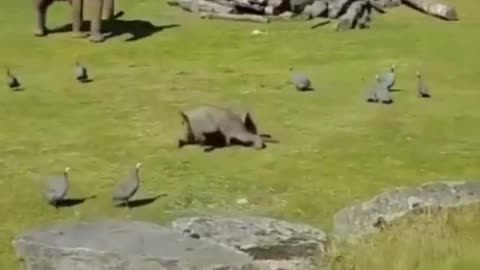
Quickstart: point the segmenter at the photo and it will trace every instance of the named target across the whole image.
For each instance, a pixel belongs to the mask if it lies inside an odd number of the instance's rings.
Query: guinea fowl
[[[308,76],[305,74],[298,72],[294,72],[292,67],[290,67],[290,71],[292,72],[291,80],[292,82],[295,86],[298,91],[304,91],[313,90],[311,87],[311,82]]]
[[[69,167],[66,167],[63,176],[56,176],[48,178],[45,184],[44,194],[49,203],[56,208],[58,208],[58,202],[63,201],[68,191],[68,173],[70,169]]]
[[[136,164],[135,168],[127,178],[123,181],[118,184],[114,189],[112,198],[114,202],[121,203],[119,204],[124,204],[128,207],[128,203],[130,198],[135,194],[139,187],[140,183],[139,168],[143,165],[140,162]]]
[[[417,70],[417,92],[418,90],[419,97],[426,98],[430,98],[431,96],[429,93],[428,88],[426,84],[422,78],[422,75]]]
[[[15,75],[14,76],[8,68],[6,71],[7,81],[8,87],[13,90],[19,90],[20,86],[21,86],[19,81],[17,77]]]
[[[389,91],[390,91],[395,84],[396,78],[395,73],[396,65],[392,65],[389,72],[383,73],[380,76],[380,82],[382,82],[386,87]]]
[[[366,98],[367,102],[372,103],[376,103],[379,101],[376,91],[377,93],[377,85],[379,84],[378,80],[378,76],[377,74],[374,83],[370,86],[368,88],[366,92]]]
[[[76,64],[75,73],[77,81],[78,81],[82,83],[88,82],[89,78],[88,77],[88,73],[86,68],[77,61]]]
[[[378,82],[376,88],[376,92],[375,90],[376,96],[377,96],[379,101],[384,104],[389,104],[393,103],[393,100],[388,89],[385,84],[382,83],[380,77],[377,73],[376,78]]]

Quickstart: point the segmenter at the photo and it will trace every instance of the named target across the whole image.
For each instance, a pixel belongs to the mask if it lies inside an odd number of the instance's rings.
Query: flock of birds
[[[367,92],[367,102],[390,104],[393,102],[390,92],[395,84],[395,65],[393,65],[388,72],[375,75],[375,83]],[[65,200],[69,188],[68,173],[70,168],[66,167],[62,176],[52,177],[45,182],[44,194],[49,204],[57,208],[61,202]],[[129,207],[129,201],[139,188],[140,182],[139,170],[142,164],[137,163],[133,172],[123,181],[119,183],[114,187],[112,197],[113,202]],[[298,91],[306,91],[313,90],[311,81],[308,76],[300,72],[295,72],[290,68],[292,73],[291,82]],[[78,82],[83,83],[90,81],[86,67],[82,65],[77,61],[75,68],[75,77]],[[419,72],[417,72],[417,90],[419,97],[426,98],[430,97],[428,89]],[[18,78],[7,68],[7,79],[8,87],[15,91],[21,90],[21,84]]]
[[[117,205],[124,205],[129,208],[129,203],[130,199],[134,196],[138,189],[140,184],[140,177],[139,170],[142,165],[139,161],[136,165],[134,170],[122,181],[118,183],[113,189],[112,197],[112,201]],[[44,195],[49,204],[58,209],[61,202],[66,200],[66,196],[68,192],[69,184],[68,172],[71,170],[68,166],[64,171],[63,176],[54,176],[47,179],[44,184]]]
[[[395,84],[396,77],[395,72],[396,65],[391,65],[390,71],[375,75],[375,84],[367,90],[367,102],[376,103],[380,102],[386,104],[391,104],[393,101],[390,92]],[[298,91],[309,91],[313,90],[311,81],[306,74],[299,72],[294,72],[292,67],[289,68],[292,74],[291,81],[292,83]],[[86,67],[82,65],[77,60],[76,64],[75,71],[76,80],[82,83],[85,83],[90,81]],[[426,84],[422,78],[421,74],[417,71],[416,73],[417,77],[417,90],[419,97],[426,98],[432,97],[431,96]],[[21,85],[17,77],[7,68],[6,75],[7,73],[7,83],[9,88],[16,91],[21,90]]]
[[[395,71],[396,65],[392,65],[389,71],[375,75],[375,82],[367,91],[366,97],[366,101],[372,103],[376,103],[380,102],[384,104],[389,104],[394,103],[390,93],[392,90],[396,80]],[[307,75],[303,73],[299,72],[294,72],[292,68],[290,68],[292,75],[291,81],[294,85],[298,91],[308,91],[313,90],[311,81]],[[430,98],[431,96],[427,86],[423,79],[421,74],[417,70],[416,74],[417,78],[417,88],[418,96],[422,98]]]

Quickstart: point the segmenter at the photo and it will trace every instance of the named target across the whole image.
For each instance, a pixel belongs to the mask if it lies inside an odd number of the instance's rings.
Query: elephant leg
[[[45,36],[47,33],[46,23],[47,11],[48,7],[52,4],[54,0],[35,0],[33,1],[35,6],[37,19],[36,24],[34,31],[34,35],[39,36]]]
[[[105,38],[102,34],[101,23],[102,25],[102,18],[103,0],[86,0],[90,2],[89,8],[91,12],[90,41],[95,42],[102,42],[106,39]]]
[[[105,20],[111,20],[114,18],[115,6],[115,0],[102,0],[104,1],[103,5],[102,14],[102,19]]]
[[[88,36],[88,34],[82,32],[83,16],[83,0],[70,0],[72,16],[72,29],[73,35],[74,37],[83,38],[87,36]]]

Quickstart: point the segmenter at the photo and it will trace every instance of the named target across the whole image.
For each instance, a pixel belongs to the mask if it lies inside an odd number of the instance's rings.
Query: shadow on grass
[[[64,199],[57,202],[57,207],[59,208],[72,207],[81,204],[87,200],[96,198],[96,194],[92,196],[83,198],[76,198]]]
[[[93,79],[89,79],[91,78],[88,79],[79,81],[79,83],[86,84],[93,82]]]
[[[154,202],[158,199],[162,197],[166,197],[168,195],[166,194],[162,194],[147,198],[133,200],[129,201],[128,204],[125,202],[120,203],[114,206],[119,207],[123,207],[132,208],[141,207],[150,204]]]
[[[177,24],[173,24],[157,26],[148,21],[144,20],[122,20],[116,19],[123,15],[123,12],[119,12],[115,16],[113,20],[109,21],[103,21],[102,27],[107,34],[106,37],[107,39],[126,34],[130,34],[133,36],[124,41],[130,42],[135,41],[146,38],[163,30],[166,29],[178,27],[181,25]],[[57,33],[72,32],[72,24],[70,23],[59,27],[52,29],[47,32],[51,33]],[[90,22],[84,22],[81,29],[90,29]]]
[[[391,89],[388,91],[393,92],[402,92],[406,90],[402,89],[394,88],[396,89]]]

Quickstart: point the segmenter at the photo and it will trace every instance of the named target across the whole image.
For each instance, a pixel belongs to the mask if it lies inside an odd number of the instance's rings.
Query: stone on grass
[[[449,182],[445,181],[443,182],[427,183],[419,187],[400,188],[380,194],[367,201],[345,208],[336,213],[334,217],[334,229],[337,239],[342,240],[356,239],[360,236],[375,232],[379,230],[379,223],[389,223],[403,217],[420,209],[431,208],[453,208],[475,204],[480,202],[480,182]]]
[[[194,235],[201,239],[208,239],[227,246],[235,248],[252,256],[257,267],[261,269],[277,270],[278,269],[312,269],[317,261],[322,258],[326,251],[327,240],[327,236],[323,231],[307,225],[288,222],[270,218],[248,216],[246,217],[197,217],[179,218],[173,222],[173,228],[178,231],[188,235]]]
[[[176,232],[170,228],[144,222],[132,222],[109,220],[105,221],[73,224],[61,224],[42,229],[34,230],[16,237],[13,242],[19,257],[23,259],[26,270],[135,270],[248,270],[253,269],[250,257],[232,248],[227,247],[208,241],[192,238],[180,233]]]

